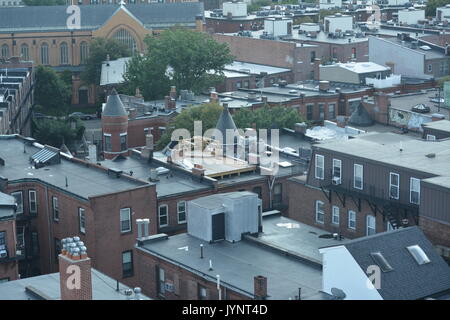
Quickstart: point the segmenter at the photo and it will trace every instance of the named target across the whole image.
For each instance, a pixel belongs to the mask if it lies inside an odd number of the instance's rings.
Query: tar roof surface
[[[342,141],[325,141],[317,145],[318,149],[329,150],[359,158],[363,158],[387,164],[440,176],[450,176],[450,140],[434,141],[428,141],[414,138],[409,136],[385,132],[387,133],[368,133],[357,136],[353,139]],[[435,157],[427,157],[426,155],[434,153]],[[400,144],[402,148],[400,152]]]
[[[438,121],[434,121],[427,123],[423,125],[424,127],[432,129],[446,132],[450,132],[450,121],[448,120],[442,120]]]
[[[14,208],[11,206],[14,206],[15,202],[15,198],[7,194],[0,192],[0,219],[6,219],[13,216],[14,214]]]
[[[59,189],[79,196],[85,199],[89,197],[134,189],[146,185],[146,183],[128,179],[124,177],[120,178],[109,176],[106,170],[99,169],[85,166],[84,165],[72,162],[61,157],[61,163],[52,165],[37,169],[33,169],[28,158],[40,150],[40,148],[33,146],[25,146],[26,153],[24,153],[24,140],[11,136],[0,136],[0,157],[5,160],[5,166],[0,166],[0,175],[9,179],[9,181],[29,179],[29,180],[36,179],[44,182]],[[67,176],[68,186],[66,187],[66,178]]]
[[[44,275],[0,283],[0,300],[36,300],[37,297],[26,291],[26,287],[31,287],[38,290],[53,300],[60,300],[60,278],[59,273],[50,274]],[[113,279],[94,269],[92,269],[93,300],[126,300],[126,297],[123,293],[124,290],[130,288],[122,284],[119,284],[120,293],[116,291],[116,280]],[[141,294],[142,299],[147,300],[148,298],[142,295]]]
[[[364,272],[369,266],[375,263],[369,253],[380,251],[394,270],[387,272],[381,272],[381,287],[378,291],[384,299],[407,300],[411,300],[420,299],[446,290],[450,290],[450,269],[443,259],[438,255],[433,246],[418,227],[410,227],[388,232],[381,233],[351,241],[344,245]],[[407,246],[419,245],[432,262],[422,265],[418,265],[414,258],[409,252]]]
[[[160,241],[147,244],[140,248],[145,251],[159,256],[174,263],[179,263],[189,270],[202,273],[204,277],[215,282],[216,275],[220,275],[222,283],[230,285],[246,292],[246,294],[252,296],[254,291],[254,277],[260,275],[267,277],[268,281],[268,291],[269,299],[277,299],[286,300],[298,295],[298,288],[302,288],[302,296],[306,297],[317,294],[321,290],[322,282],[322,277],[320,268],[309,264],[303,263],[298,260],[244,241],[240,241],[233,244],[226,241],[210,244],[186,234],[179,234]],[[199,259],[198,250],[200,244],[204,244],[204,259]],[[212,260],[213,270],[209,272],[209,260]],[[188,251],[178,249],[188,246]]]

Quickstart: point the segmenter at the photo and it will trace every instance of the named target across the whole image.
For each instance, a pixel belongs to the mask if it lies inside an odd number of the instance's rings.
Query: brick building
[[[157,3],[128,5],[107,4],[100,6],[92,5],[80,6],[80,28],[69,28],[66,23],[70,15],[66,13],[67,6],[43,6],[3,8],[0,12],[0,57],[7,58],[14,56],[19,56],[25,61],[31,60],[36,63],[53,67],[58,71],[69,70],[73,72],[72,103],[81,105],[94,104],[96,99],[96,91],[94,86],[86,86],[82,84],[79,75],[83,69],[89,55],[89,44],[93,38],[112,38],[117,39],[127,45],[132,53],[145,51],[145,46],[143,41],[146,35],[155,35],[167,28],[176,25],[181,25],[190,29],[202,30],[203,3],[195,2],[184,2],[180,3]]]
[[[34,103],[33,94],[35,78],[33,64],[28,62],[22,62],[17,59],[12,58],[0,63],[0,134],[6,134],[17,133],[25,135],[31,135],[31,108]]]
[[[427,236],[434,244],[449,247],[449,223],[446,211],[448,207],[448,149],[449,140],[429,141],[391,133],[364,134],[345,141],[335,141],[317,144],[313,148],[312,160],[307,175],[291,179],[288,187],[289,208],[288,217],[351,238],[355,238],[409,225],[419,225]]]

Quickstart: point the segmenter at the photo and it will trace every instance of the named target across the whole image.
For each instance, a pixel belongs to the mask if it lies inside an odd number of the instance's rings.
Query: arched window
[[[86,64],[89,54],[89,50],[88,43],[83,41],[80,45],[80,63],[82,64]]]
[[[60,64],[63,65],[67,64],[69,63],[68,52],[68,46],[66,42],[62,42],[60,46]]]
[[[46,65],[50,64],[49,63],[49,47],[47,43],[43,43],[41,46],[40,52],[41,56],[41,64]]]
[[[134,38],[128,31],[124,29],[119,29],[113,36],[113,38],[117,40],[127,46],[130,51],[131,54],[134,55],[137,49],[137,47],[136,42]]]
[[[9,46],[7,44],[3,44],[1,48],[1,57],[4,58],[9,58]]]
[[[21,51],[21,56],[22,60],[27,61],[29,60],[29,48],[27,44],[22,44],[21,46],[20,53]]]

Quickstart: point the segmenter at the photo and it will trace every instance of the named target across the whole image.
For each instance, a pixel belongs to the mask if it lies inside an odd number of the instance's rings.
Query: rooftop
[[[27,181],[38,180],[66,192],[74,194],[86,200],[90,197],[111,193],[135,189],[147,185],[144,181],[129,178],[125,175],[119,178],[108,174],[107,170],[90,165],[89,167],[81,162],[73,160],[68,156],[61,156],[61,163],[47,166],[37,169],[32,166],[29,161],[30,157],[42,149],[42,146],[36,143],[27,146],[24,139],[15,135],[8,136],[0,136],[0,157],[5,160],[5,165],[0,167],[0,176],[7,178],[10,181]]]
[[[262,74],[260,73],[265,72],[269,75],[292,71],[289,69],[276,67],[265,65],[251,63],[236,61],[234,61],[234,62],[230,64],[225,66],[225,70],[231,70],[239,72],[248,72],[251,74]]]
[[[449,120],[449,109],[446,109],[444,105],[444,95],[442,91],[439,98],[439,92],[437,89],[428,89],[406,94],[395,94],[390,96],[390,101],[392,109],[393,108],[411,112],[413,107],[419,104],[423,104],[430,107],[430,112],[425,114],[420,114],[423,116],[428,117],[431,122],[431,115],[434,113],[440,113],[444,115]],[[439,107],[439,99],[441,100]]]
[[[330,65],[321,66],[321,68],[329,68],[338,67],[360,74],[386,71],[390,70],[390,68],[371,62],[350,62],[346,63],[338,63]]]
[[[0,220],[9,218],[13,216],[15,211],[14,209],[15,205],[15,198],[7,194],[0,192]]]
[[[60,300],[60,277],[59,273],[52,273],[54,274],[49,274],[0,283],[0,300]],[[119,284],[119,291],[116,291],[117,281],[94,269],[91,269],[92,275],[92,288],[93,300],[127,300],[123,290],[131,289],[123,284]],[[46,299],[34,293],[32,292],[37,290],[38,292],[48,298]],[[148,300],[148,298],[141,294],[141,299]]]
[[[448,120],[441,120],[439,121],[434,121],[423,124],[423,126],[429,129],[431,129],[450,133],[450,121]]]

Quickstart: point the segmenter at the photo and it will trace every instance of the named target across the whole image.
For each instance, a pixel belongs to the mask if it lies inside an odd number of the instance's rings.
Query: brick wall
[[[15,229],[16,227],[15,220],[5,220],[0,222],[0,232],[6,232],[6,244],[9,257],[14,257],[16,254],[16,246]],[[10,281],[18,279],[19,270],[17,261],[6,262],[2,262],[2,258],[0,258],[0,280],[5,279],[9,279]]]
[[[450,225],[443,223],[421,216],[419,221],[419,225],[429,240],[435,245],[442,245],[450,248]]]

